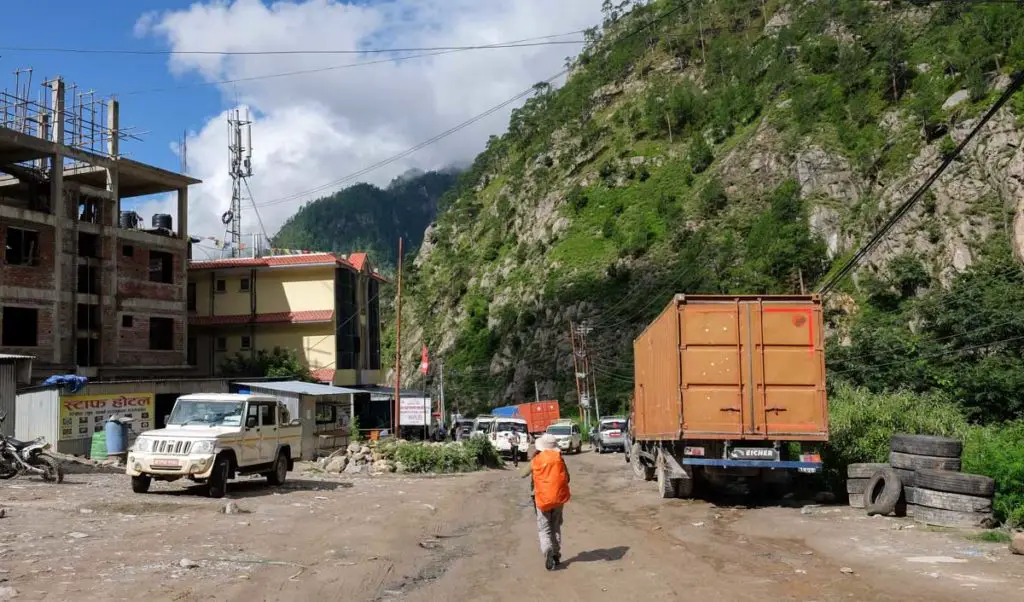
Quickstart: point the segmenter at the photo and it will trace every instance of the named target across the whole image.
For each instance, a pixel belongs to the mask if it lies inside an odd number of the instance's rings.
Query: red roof
[[[196,326],[217,325],[230,325],[280,323],[315,323],[330,322],[333,318],[334,314],[333,310],[313,310],[313,311],[269,313],[252,316],[247,314],[241,315],[207,316],[192,316],[189,323]]]
[[[349,263],[358,271],[363,271],[366,263],[367,258],[367,254],[364,252],[356,252],[349,255],[348,258]]]
[[[192,270],[222,269],[265,267],[295,267],[315,265],[340,265],[350,267],[355,267],[352,263],[331,253],[309,253],[307,254],[272,256],[253,258],[231,258],[214,260],[192,261],[188,268]]]
[[[333,384],[336,370],[329,368],[323,368],[321,369],[316,369],[311,371],[311,375],[318,381],[324,383]]]

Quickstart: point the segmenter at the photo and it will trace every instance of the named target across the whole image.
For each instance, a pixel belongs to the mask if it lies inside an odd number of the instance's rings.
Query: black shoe
[[[545,566],[548,571],[555,569],[556,563],[555,556],[549,551],[546,555],[545,562]]]
[[[557,568],[561,563],[560,556],[560,554],[555,554],[553,557],[555,567]]]

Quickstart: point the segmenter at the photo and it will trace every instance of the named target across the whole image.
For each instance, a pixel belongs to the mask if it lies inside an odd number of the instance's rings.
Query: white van
[[[492,425],[496,418],[496,417],[488,415],[489,416],[479,416],[474,419],[472,428],[471,437],[486,436],[489,434]]]
[[[508,417],[502,416],[495,419],[492,425],[490,436],[491,442],[499,453],[511,457],[518,457],[525,460],[532,439],[528,432],[528,424],[526,420],[518,417]],[[518,435],[518,443],[514,448],[511,441],[514,435]]]

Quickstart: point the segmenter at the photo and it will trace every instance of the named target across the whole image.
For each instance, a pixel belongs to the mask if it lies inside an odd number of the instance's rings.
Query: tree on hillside
[[[249,377],[285,377],[308,382],[316,382],[309,369],[302,361],[296,351],[279,347],[275,347],[270,353],[265,350],[258,350],[254,356],[238,353],[234,356],[225,358],[221,364],[221,373],[228,378]]]

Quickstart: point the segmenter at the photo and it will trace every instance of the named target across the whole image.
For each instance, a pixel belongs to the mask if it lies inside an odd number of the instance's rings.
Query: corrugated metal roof
[[[12,359],[13,360],[28,360],[35,359],[34,356],[21,355],[9,354],[4,354],[0,353],[0,360]]]
[[[295,312],[280,312],[252,315],[248,314],[216,316],[190,316],[190,324],[198,326],[217,325],[233,325],[253,323],[259,324],[266,323],[290,323],[294,324],[328,322],[332,321],[334,316],[334,310],[315,310]]]
[[[282,381],[280,382],[237,382],[236,384],[241,386],[264,390],[298,394],[303,395],[325,395],[348,394],[365,393],[365,391],[354,389],[314,383],[309,383],[301,381]]]

